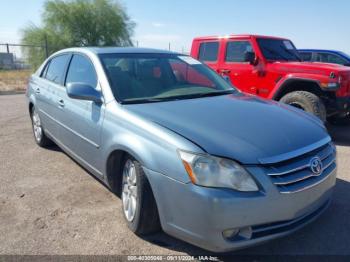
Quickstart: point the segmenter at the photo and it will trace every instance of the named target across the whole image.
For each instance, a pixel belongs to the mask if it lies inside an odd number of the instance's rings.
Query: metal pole
[[[48,46],[47,36],[45,32],[45,38],[44,36],[45,44],[45,48],[46,58],[48,58],[49,57]]]
[[[171,49],[171,43],[169,41],[169,52]]]
[[[6,44],[7,52],[8,53],[10,53],[9,48],[9,44]]]

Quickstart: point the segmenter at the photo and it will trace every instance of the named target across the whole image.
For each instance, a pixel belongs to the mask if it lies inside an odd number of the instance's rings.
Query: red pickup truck
[[[287,39],[274,37],[251,35],[233,35],[222,37],[200,37],[193,40],[191,56],[208,64],[211,68],[231,81],[233,85],[244,92],[279,101],[299,108],[318,116],[322,121],[349,118],[350,112],[350,68],[339,65],[302,61],[293,43]]]

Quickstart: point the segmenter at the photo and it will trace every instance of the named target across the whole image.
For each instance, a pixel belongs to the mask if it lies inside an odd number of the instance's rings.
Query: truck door
[[[220,68],[218,71],[221,75],[228,76],[230,79],[232,84],[239,89],[244,92],[253,94],[257,94],[257,86],[256,88],[257,80],[257,75],[255,72],[255,67],[248,62],[245,61],[245,52],[253,52],[253,46],[250,39],[228,39],[225,44],[224,53],[225,51],[224,59],[220,64]]]

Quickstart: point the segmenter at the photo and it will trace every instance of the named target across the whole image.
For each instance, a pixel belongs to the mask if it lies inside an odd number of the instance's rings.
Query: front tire
[[[122,184],[122,192],[121,196],[122,202],[122,210],[129,229],[138,235],[147,235],[159,231],[160,227],[158,211],[151,187],[143,170],[139,162],[128,156],[124,162]]]
[[[289,93],[288,94],[281,98],[280,102],[296,107],[312,114],[316,116],[322,120],[324,122],[326,122],[326,118],[327,114],[326,112],[326,108],[321,98],[312,93],[304,91],[297,91]]]
[[[41,147],[46,147],[53,144],[52,143],[52,142],[45,134],[40,117],[35,107],[33,107],[31,111],[31,116],[32,126],[35,142]]]

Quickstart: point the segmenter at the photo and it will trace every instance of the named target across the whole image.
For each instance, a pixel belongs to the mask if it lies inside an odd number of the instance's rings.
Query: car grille
[[[334,145],[330,142],[323,146],[301,156],[285,161],[275,164],[265,165],[265,171],[271,179],[274,185],[276,185],[280,192],[284,194],[291,193],[297,193],[321,183],[329,176],[336,167],[336,150]],[[322,172],[318,175],[312,172],[310,162],[314,157],[319,157],[323,164]]]

